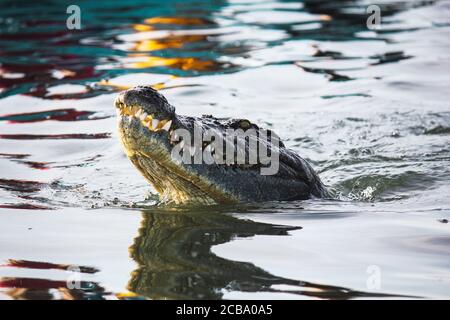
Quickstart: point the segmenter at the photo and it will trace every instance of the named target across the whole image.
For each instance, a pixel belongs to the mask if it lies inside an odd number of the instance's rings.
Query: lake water
[[[450,298],[450,92],[450,1],[376,1],[381,9],[381,25],[375,31],[366,27],[368,1],[122,1],[97,2],[77,1],[81,9],[81,30],[66,29],[66,10],[71,1],[2,1],[0,17],[0,299],[178,299],[330,299],[373,298]],[[113,100],[119,91],[135,85],[151,85],[160,90],[181,114],[241,117],[275,130],[285,143],[311,163],[337,199],[196,208],[155,208],[155,193],[126,157],[118,140]]]

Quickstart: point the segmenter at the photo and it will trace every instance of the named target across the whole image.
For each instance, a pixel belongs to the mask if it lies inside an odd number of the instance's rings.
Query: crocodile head
[[[160,195],[161,201],[179,204],[184,203],[215,204],[277,200],[305,199],[314,196],[324,196],[325,190],[321,182],[307,162],[276,139],[274,134],[265,132],[267,138],[262,141],[262,129],[245,119],[219,119],[211,116],[193,117],[176,114],[174,107],[158,92],[150,87],[139,86],[120,93],[115,102],[119,120],[119,136],[129,159]],[[272,165],[257,155],[256,161],[250,163],[248,154],[245,163],[237,161],[238,148],[231,158],[226,158],[226,146],[238,144],[239,139],[225,134],[234,130],[245,133],[252,131],[251,137],[247,136],[247,144],[243,144],[243,152],[250,152],[249,139],[266,147],[270,155],[276,155],[276,171],[265,175],[262,170]],[[209,161],[204,160],[198,161],[198,154],[206,158],[209,154]],[[212,146],[222,140],[220,151]],[[204,139],[199,142],[194,138],[200,134]],[[213,138],[205,139],[212,132]],[[186,137],[186,133],[192,136]]]

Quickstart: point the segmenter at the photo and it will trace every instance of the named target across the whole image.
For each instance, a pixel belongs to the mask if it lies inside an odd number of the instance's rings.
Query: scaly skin
[[[191,164],[175,161],[171,154],[177,142],[173,132],[177,129],[185,129],[194,135],[194,123],[203,133],[212,130],[226,141],[225,133],[227,129],[241,129],[245,131],[251,128],[259,133],[264,130],[244,119],[219,119],[211,116],[195,117],[177,115],[175,109],[160,93],[149,87],[138,86],[120,93],[115,102],[119,117],[119,134],[126,153],[134,165],[153,186],[160,196],[162,202],[180,204],[217,204],[279,200],[292,200],[326,196],[327,192],[319,178],[309,164],[293,151],[288,149],[281,143],[277,146],[270,141],[265,144],[279,153],[279,169],[275,175],[262,175],[260,169],[264,166],[260,161],[256,164],[231,165],[212,163]],[[208,148],[207,142],[199,148]],[[259,135],[256,140],[260,142]]]

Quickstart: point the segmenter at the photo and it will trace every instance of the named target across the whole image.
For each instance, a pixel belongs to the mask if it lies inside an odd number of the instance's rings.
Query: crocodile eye
[[[240,128],[245,130],[250,128],[251,126],[251,125],[250,121],[249,121],[245,119],[239,121],[239,126]]]

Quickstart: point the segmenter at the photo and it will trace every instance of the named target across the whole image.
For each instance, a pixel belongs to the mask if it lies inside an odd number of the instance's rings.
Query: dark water
[[[383,22],[377,31],[366,27],[366,1],[235,1],[80,1],[82,30],[67,30],[66,24],[68,1],[1,1],[0,22],[0,297],[6,299],[224,298],[305,299],[397,298],[450,298],[450,292],[450,50],[450,1],[379,1]],[[192,209],[156,209],[154,193],[126,158],[117,139],[115,112],[111,104],[117,92],[139,83],[160,89],[182,114],[245,117],[275,130],[287,144],[312,163],[326,184],[337,194],[334,201],[317,200]]]

